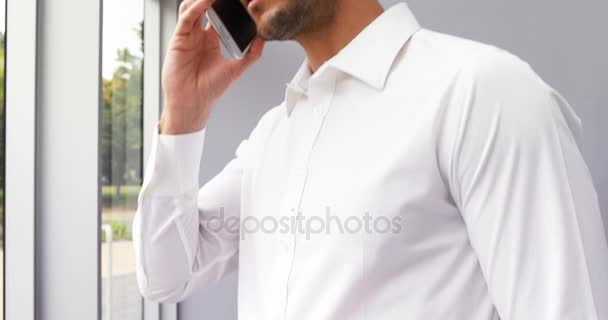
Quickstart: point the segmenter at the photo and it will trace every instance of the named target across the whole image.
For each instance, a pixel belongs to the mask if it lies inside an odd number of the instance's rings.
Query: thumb
[[[250,49],[243,58],[239,60],[235,59],[231,60],[235,73],[239,76],[245,72],[249,67],[259,60],[262,54],[265,43],[263,39],[258,36],[256,36],[251,45]]]

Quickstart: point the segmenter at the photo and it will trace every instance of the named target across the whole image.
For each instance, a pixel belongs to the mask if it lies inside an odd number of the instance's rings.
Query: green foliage
[[[106,221],[105,220],[104,224],[109,224],[112,230],[112,235],[113,241],[122,240],[131,240],[132,236],[127,227],[125,223],[121,221],[112,220]],[[101,241],[105,243],[106,239],[105,232],[102,232],[101,237]]]
[[[4,192],[5,178],[4,174],[5,170],[5,34],[0,32],[0,190],[0,222],[4,222]],[[0,223],[0,247],[4,247],[3,241],[4,227],[3,223]]]
[[[139,185],[131,185],[127,186],[122,186],[119,191],[113,186],[102,186],[102,205],[106,208],[110,207],[114,208],[135,209],[137,206],[137,200],[141,186]]]
[[[143,51],[135,54],[125,48],[118,50],[116,59],[118,66],[114,71],[112,79],[104,79],[102,86],[103,99],[102,106],[102,121],[101,148],[102,180],[104,185],[113,185],[116,189],[115,194],[121,195],[121,186],[128,184],[136,185],[141,184],[142,168],[143,161],[142,156],[143,140],[142,136],[143,118]],[[135,30],[140,38],[142,44],[139,48],[143,50],[143,24],[139,24],[139,29]]]

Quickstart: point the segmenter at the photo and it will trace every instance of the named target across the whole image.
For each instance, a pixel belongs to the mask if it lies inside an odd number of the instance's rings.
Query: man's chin
[[[275,41],[292,40],[287,37],[287,36],[286,32],[281,32],[281,31],[271,27],[271,26],[264,24],[259,24],[258,27],[258,35],[263,39],[267,41]]]
[[[291,40],[294,38],[293,31],[294,26],[290,24],[292,19],[286,19],[286,9],[281,7],[274,7],[264,11],[255,19],[258,31],[258,35],[263,39],[267,41],[274,41]]]
[[[257,32],[258,36],[264,40],[269,41],[271,41],[276,40],[272,38],[273,33],[269,30],[268,29],[265,25],[261,24],[257,24]]]
[[[276,34],[276,31],[272,29],[271,22],[271,18],[273,18],[266,15],[261,15],[256,22],[258,33],[259,36],[263,39],[267,41],[274,40],[272,36]]]

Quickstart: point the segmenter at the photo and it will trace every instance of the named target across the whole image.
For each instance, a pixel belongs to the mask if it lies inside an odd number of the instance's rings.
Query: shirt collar
[[[386,10],[369,25],[365,28],[348,44],[318,69],[316,73],[322,72],[324,68],[333,67],[350,75],[377,89],[383,88],[392,65],[400,50],[420,27],[417,20],[406,3],[402,2],[395,5]],[[286,84],[285,104],[289,115],[296,100],[307,93],[309,80],[312,76],[306,57],[292,80]]]
[[[399,52],[412,36],[420,27],[415,17],[405,2],[390,7],[362,31],[345,47],[335,56],[329,60],[330,64],[343,71],[377,89],[383,88],[392,65]]]
[[[306,57],[296,73],[293,78],[290,82],[286,83],[287,88],[292,91],[296,94],[306,94],[308,87],[308,82],[312,75],[311,71],[309,67],[308,60]]]

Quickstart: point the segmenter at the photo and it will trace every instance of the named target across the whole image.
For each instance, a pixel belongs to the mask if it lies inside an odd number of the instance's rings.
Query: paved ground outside
[[[122,221],[126,223],[132,220],[135,213],[135,209],[119,208],[103,208],[102,217],[103,220],[115,220]],[[132,225],[128,224],[128,228],[130,229]]]
[[[111,247],[112,251],[112,264],[111,268],[112,280],[112,302],[111,306],[112,310],[112,320],[142,320],[142,299],[137,286],[135,271],[135,261],[132,241],[121,240],[113,242]],[[107,311],[106,290],[108,283],[109,267],[107,261],[108,249],[110,248],[107,243],[102,243],[101,247],[102,271],[102,314],[104,318]],[[128,222],[132,219],[133,211],[116,211],[107,217],[104,214],[104,218],[109,218],[115,220],[121,220]],[[0,319],[3,320],[4,301],[3,297],[4,279],[0,276]],[[0,247],[0,274],[1,276],[4,272],[4,252]],[[132,226],[128,225],[129,230]]]
[[[142,320],[142,305],[143,301],[139,293],[136,281],[135,274],[126,274],[112,277],[111,318],[113,320]],[[102,298],[102,320],[105,319],[106,313],[108,312],[107,303],[105,295],[107,286],[107,279],[102,279],[102,292],[105,294]]]
[[[135,262],[133,242],[129,240],[114,240],[111,246],[112,263],[111,270],[112,289],[111,302],[111,320],[141,320],[143,312],[143,301],[137,286],[135,271]],[[108,282],[108,277],[110,272],[107,260],[110,248],[109,243],[105,242],[101,244],[101,256],[102,296],[102,320],[106,320],[105,316],[108,311],[106,298]],[[102,221],[108,221],[110,220],[123,222],[131,233],[132,221],[136,209],[110,208],[103,208],[102,215]]]
[[[114,241],[111,246],[112,254],[112,275],[117,276],[135,273],[135,261],[132,241]],[[102,243],[101,252],[102,267],[101,273],[103,279],[109,274],[107,257],[109,248],[107,243]]]
[[[117,241],[112,243],[112,260],[111,273],[112,275],[111,320],[138,320],[142,319],[142,300],[137,285],[135,273],[135,262],[132,241]],[[107,258],[109,247],[107,243],[102,243],[101,251],[102,259],[102,315],[105,315],[107,311],[106,290],[108,284],[109,268]]]

